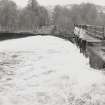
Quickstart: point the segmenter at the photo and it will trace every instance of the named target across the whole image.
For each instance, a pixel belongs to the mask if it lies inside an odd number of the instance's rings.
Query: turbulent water
[[[30,37],[21,39],[17,39],[0,42],[0,105],[104,105],[105,103],[105,78],[104,73],[94,70],[90,68],[88,63],[88,59],[84,58],[82,54],[79,53],[79,49],[76,48],[76,46],[69,42],[59,38],[48,36],[36,36],[34,37]]]

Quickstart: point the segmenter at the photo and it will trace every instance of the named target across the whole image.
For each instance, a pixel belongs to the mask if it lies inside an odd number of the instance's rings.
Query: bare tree
[[[17,22],[17,7],[15,3],[11,1],[7,0],[1,0],[0,3],[0,23],[1,27],[5,28],[4,29],[8,31],[15,30]]]
[[[32,31],[36,31],[40,26],[47,25],[48,21],[48,13],[46,9],[44,7],[40,6],[36,0],[29,0],[28,3],[28,4],[24,9],[20,11],[20,15],[19,20],[20,20],[19,24],[21,24],[19,26],[23,29],[29,30]]]

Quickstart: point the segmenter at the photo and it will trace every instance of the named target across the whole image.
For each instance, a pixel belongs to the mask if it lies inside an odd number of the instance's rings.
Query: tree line
[[[82,3],[79,5],[74,5],[69,8],[67,8],[63,6],[59,6],[59,5],[54,8],[53,18],[53,22],[56,26],[57,27],[57,31],[55,32],[66,33],[70,33],[72,32],[74,28],[74,24],[81,24],[86,25],[84,24],[93,25],[105,25],[105,13],[99,13],[97,9],[97,6],[93,4],[87,3]]]
[[[26,31],[24,30],[30,31],[34,31],[38,28],[42,26],[44,26],[48,24],[48,19],[49,21],[48,17],[49,19],[48,13],[46,8],[42,6],[40,6],[36,0],[28,0],[28,3],[26,7],[22,8],[18,8],[18,7],[15,2],[14,2],[10,0],[1,0],[0,3],[0,26],[1,30],[10,31],[14,31],[18,30],[22,31],[20,30]]]
[[[65,34],[73,32],[74,24],[82,24],[99,25],[105,25],[105,13],[98,13],[96,5],[88,3],[83,3],[79,5],[74,5],[69,8],[68,8],[65,6],[58,6],[60,5],[55,6],[52,13],[52,16],[50,16],[51,14],[44,6],[39,5],[39,3],[35,0],[28,0],[28,1],[27,5],[23,8],[18,8],[18,7],[15,2],[14,2],[10,0],[0,0],[0,30],[9,31],[34,31],[34,32],[38,29],[39,29],[43,26],[54,26],[53,30],[52,31],[56,33],[63,33]]]

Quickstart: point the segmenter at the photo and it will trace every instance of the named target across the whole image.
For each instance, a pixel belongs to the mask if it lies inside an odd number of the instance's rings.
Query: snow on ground
[[[48,36],[35,36],[33,37],[24,38],[20,39],[17,39],[5,41],[0,42],[0,105],[104,105],[105,103],[105,77],[103,73],[99,71],[94,70],[90,68],[88,63],[88,59],[84,58],[82,54],[79,53],[79,49],[76,48],[76,46],[69,42],[59,38]]]

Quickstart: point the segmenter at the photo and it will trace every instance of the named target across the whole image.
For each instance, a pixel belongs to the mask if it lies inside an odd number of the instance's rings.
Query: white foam
[[[71,92],[74,94],[79,95],[83,94],[88,91],[91,90],[91,86],[95,84],[100,86],[104,83],[105,79],[104,75],[99,71],[93,70],[93,69],[89,67],[88,60],[81,54],[80,53],[78,48],[74,45],[68,41],[59,38],[48,36],[43,36],[45,37],[39,36],[34,36],[36,37],[31,37],[20,39],[10,40],[2,42],[0,42],[0,51],[10,53],[10,52],[14,53],[20,51],[22,57],[18,59],[23,59],[22,65],[19,66],[14,69],[16,73],[14,78],[13,80],[13,84],[15,84],[14,88],[12,90],[13,94],[8,94],[11,92],[8,92],[7,96],[2,97],[4,98],[4,97],[8,98],[16,104],[9,103],[11,104],[9,105],[23,105],[22,103],[26,103],[24,105],[29,105],[36,104],[38,105],[38,101],[41,97],[45,97],[46,93],[50,98],[50,103],[47,99],[46,102],[47,104],[54,105],[56,101],[60,102],[61,101],[57,98],[63,97],[68,97],[67,95]],[[28,54],[24,51],[26,51],[31,51],[34,53],[26,55]],[[36,92],[37,93],[39,94],[43,93],[43,95],[37,96]],[[18,104],[15,103],[16,101]],[[64,105],[66,104],[65,102]]]

